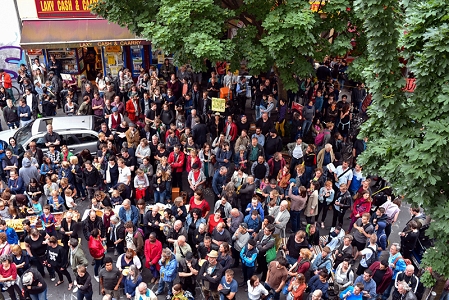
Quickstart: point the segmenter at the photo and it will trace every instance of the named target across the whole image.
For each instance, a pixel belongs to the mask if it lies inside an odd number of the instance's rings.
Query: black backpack
[[[376,261],[377,261],[377,254],[375,250],[370,247],[366,247],[366,248],[371,250],[372,252],[372,256],[371,254],[370,258],[365,260],[368,268],[369,267]]]

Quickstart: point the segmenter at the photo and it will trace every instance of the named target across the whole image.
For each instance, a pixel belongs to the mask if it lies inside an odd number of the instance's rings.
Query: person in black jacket
[[[91,210],[88,217],[83,222],[83,234],[86,240],[88,241],[90,236],[91,231],[95,228],[99,229],[101,234],[101,237],[104,238],[105,236],[106,230],[103,223],[102,218],[101,218],[97,216],[95,211]]]
[[[119,216],[113,215],[110,219],[111,224],[110,231],[108,228],[109,239],[113,244],[115,248],[114,253],[114,255],[120,255],[124,253],[125,251],[125,229],[124,225],[118,217]]]
[[[54,285],[59,287],[63,282],[63,274],[67,277],[69,284],[69,290],[71,290],[73,283],[70,274],[67,269],[68,263],[68,258],[67,251],[63,247],[58,245],[57,237],[51,236],[48,243],[47,250],[47,259],[46,261],[48,266],[54,269],[58,275],[59,281]]]
[[[7,105],[3,110],[3,114],[5,121],[10,129],[13,129],[14,127],[19,128],[20,126],[20,120],[17,111],[17,107],[14,106],[12,100],[7,98],[6,103],[7,101]]]
[[[22,277],[22,281],[23,289],[25,292],[25,298],[30,295],[34,295],[37,296],[33,298],[36,298],[41,299],[41,297],[45,299],[46,297],[47,289],[47,285],[41,274],[34,268],[31,268],[26,271]]]
[[[265,152],[266,160],[268,161],[277,152],[281,152],[283,147],[282,139],[277,134],[277,130],[273,128],[272,128],[268,137],[266,138],[264,146],[265,148]]]
[[[205,146],[204,145],[207,141],[207,126],[204,124],[200,122],[200,118],[198,117],[195,118],[195,123],[196,123],[192,128],[192,136],[195,144],[201,147]]]
[[[96,168],[93,168],[91,161],[86,161],[85,164],[85,168],[83,171],[83,178],[88,194],[88,198],[89,200],[93,198],[94,197],[94,193],[98,190],[101,184],[102,178]]]
[[[76,287],[78,288],[77,293],[77,299],[92,299],[93,292],[90,274],[87,271],[85,266],[81,265],[77,267],[76,284],[77,282]]]

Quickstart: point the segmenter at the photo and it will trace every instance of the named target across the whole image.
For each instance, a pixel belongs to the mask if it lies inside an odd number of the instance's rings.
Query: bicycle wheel
[[[19,100],[20,99],[22,95],[18,88],[14,86],[12,86],[13,93],[14,99],[15,102]]]

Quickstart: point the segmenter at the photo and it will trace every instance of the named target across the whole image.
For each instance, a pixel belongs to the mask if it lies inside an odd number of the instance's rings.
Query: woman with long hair
[[[254,275],[247,281],[248,299],[262,299],[268,295],[269,293],[266,289],[263,284],[260,284],[260,281],[258,275]]]
[[[301,300],[303,299],[303,295],[306,288],[305,277],[301,272],[291,279],[291,280],[288,287],[288,293],[286,299],[289,300]]]
[[[205,143],[200,151],[198,156],[199,156],[201,163],[201,168],[203,172],[203,173],[206,177],[206,185],[210,185],[212,178],[214,174],[214,170],[215,170],[213,165],[211,162],[212,154],[210,145],[207,143]]]
[[[142,281],[142,277],[139,270],[135,265],[130,265],[129,268],[128,276],[125,277],[124,284],[124,291],[127,298],[128,299],[133,299],[135,296],[135,292],[136,288]]]
[[[195,231],[195,230],[199,228],[200,224],[206,224],[206,221],[202,216],[201,210],[199,208],[195,208],[190,210],[189,215],[188,213],[186,221],[186,225],[188,232],[188,243],[191,245],[195,245],[195,243],[193,243],[193,239]]]
[[[355,200],[352,208],[351,217],[351,221],[349,227],[348,232],[351,232],[352,229],[354,224],[357,220],[359,218],[361,218],[364,213],[370,213],[372,202],[372,198],[370,197],[370,193],[368,190],[364,190],[361,194],[358,193],[353,197],[357,200]]]
[[[219,254],[217,260],[217,261],[223,268],[223,272],[224,272],[229,269],[230,269],[233,263],[233,259],[231,255],[230,245],[226,242],[223,242],[219,247]]]

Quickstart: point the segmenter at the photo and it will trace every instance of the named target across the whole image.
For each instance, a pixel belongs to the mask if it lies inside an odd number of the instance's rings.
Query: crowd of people
[[[120,71],[116,79],[99,75],[94,83],[81,76],[81,105],[75,88],[60,83],[56,59],[46,69],[37,59],[31,68],[35,85],[22,78],[24,94],[19,107],[23,108],[14,120],[5,113],[5,121],[11,128],[25,125],[39,114],[53,116],[58,106],[68,115],[93,115],[104,120],[98,135],[98,151],[94,156],[87,150],[72,154],[50,124],[43,139],[48,150],[43,151],[32,142],[26,150],[13,139],[0,144],[4,184],[0,202],[0,283],[12,299],[46,299],[46,268],[51,281],[58,287],[67,279],[67,289],[76,291],[78,300],[92,299],[94,287],[97,283],[106,299],[155,299],[159,294],[175,300],[194,299],[201,292],[206,299],[234,300],[240,287],[251,300],[266,298],[278,300],[283,294],[289,299],[374,299],[413,300],[419,293],[419,279],[410,260],[414,248],[428,221],[420,208],[411,208],[412,218],[400,233],[401,243],[389,244],[388,240],[401,208],[401,197],[395,198],[387,188],[380,198],[371,191],[374,183],[355,159],[369,146],[367,137],[357,139],[350,134],[352,109],[359,110],[366,91],[361,83],[351,90],[351,101],[342,89],[339,69],[344,63],[336,59],[318,65],[314,77],[298,79],[298,91],[289,91],[289,99],[281,99],[274,76],[238,76],[217,65],[204,82],[193,82],[200,76],[183,65],[176,70],[167,59],[161,69],[143,70],[135,83],[128,69]],[[225,112],[211,111],[212,98],[218,97],[223,86],[228,90]],[[17,233],[6,221],[24,217],[23,232]],[[81,201],[88,201],[89,211],[84,220],[75,212]],[[58,231],[54,213],[65,212]],[[304,103],[302,110],[292,109],[292,102]],[[80,242],[88,244],[89,254],[81,249]],[[254,109],[255,114],[245,114],[246,105]],[[86,271],[89,264],[94,266],[93,275]],[[149,273],[145,283],[141,272]],[[381,252],[389,250],[387,258]]]

